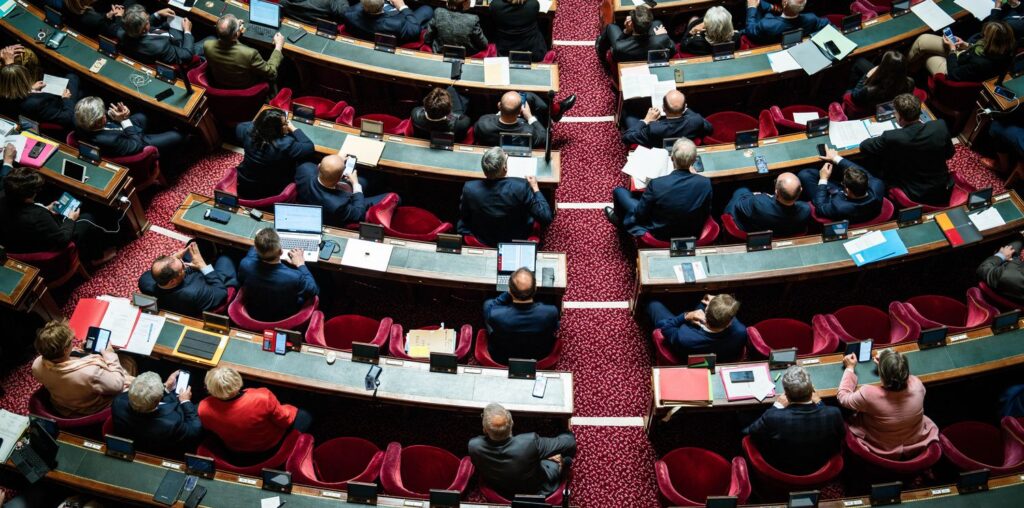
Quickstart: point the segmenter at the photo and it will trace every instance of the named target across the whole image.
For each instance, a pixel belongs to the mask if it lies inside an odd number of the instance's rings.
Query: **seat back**
[[[837,310],[833,313],[838,323],[847,334],[857,340],[873,339],[875,344],[884,344],[889,342],[891,326],[889,315],[876,307],[865,305],[850,305]]]
[[[110,418],[111,412],[110,407],[105,408],[91,415],[70,418],[61,416],[53,409],[50,400],[50,396],[45,387],[41,387],[30,395],[28,403],[28,409],[30,413],[54,420],[60,429],[65,430],[81,429],[89,427],[99,427]]]
[[[284,438],[276,451],[272,456],[254,464],[231,462],[230,453],[216,437],[212,436],[206,438],[198,447],[196,453],[198,455],[212,457],[217,470],[222,470],[249,476],[258,476],[263,468],[279,469],[285,465],[292,451],[295,447],[302,433],[296,430],[291,430]]]
[[[868,465],[874,476],[887,474],[906,476],[921,472],[931,467],[939,461],[942,455],[941,445],[937,442],[931,443],[926,450],[913,457],[906,460],[892,460],[878,456],[865,447],[858,437],[847,429],[844,441],[847,449],[855,456]]]
[[[963,471],[985,468],[992,469],[1000,469],[1005,465],[1003,430],[990,424],[976,421],[965,421],[952,424],[942,429],[940,433],[940,442],[945,457]]]
[[[255,208],[271,211],[275,203],[289,203],[295,201],[297,194],[297,185],[293,182],[285,186],[281,193],[277,195],[259,199],[245,199],[239,198],[238,202],[240,206],[247,208]],[[221,180],[215,185],[215,189],[237,195],[237,167],[232,166],[226,170]]]
[[[402,325],[394,323],[391,327],[389,342],[389,351],[392,356],[404,359],[416,361],[428,361],[428,358],[414,358],[409,356],[405,350],[405,333]],[[456,340],[456,348],[454,353],[461,363],[465,358],[472,346],[473,341],[472,326],[464,323],[459,329]],[[439,325],[429,325],[418,328],[425,330],[435,330],[439,328]]]
[[[370,482],[376,482],[379,476],[384,457],[384,452],[371,442],[361,438],[353,437],[342,437],[332,439],[313,449],[311,458],[320,481],[325,483],[338,485],[345,484],[349,481]]]
[[[413,136],[411,118],[401,119],[391,115],[383,114],[364,114],[354,120],[354,125],[359,128],[359,121],[364,119],[378,121],[383,123],[384,133],[393,135],[408,136]]]
[[[704,137],[704,144],[713,144],[734,143],[736,132],[759,128],[759,124],[758,120],[747,114],[733,111],[724,111],[709,115],[706,120],[712,124],[713,128],[712,133]],[[763,137],[765,133],[759,133],[759,137]]]
[[[805,356],[829,351],[817,351],[815,345],[811,326],[801,321],[785,318],[772,318],[760,322],[747,328],[748,337],[751,345],[762,355],[767,357],[772,349],[781,349],[795,347],[799,356]]]
[[[652,341],[655,347],[657,365],[665,366],[682,365],[685,359],[678,358],[666,343],[664,336],[660,329],[655,329],[652,333]]]
[[[460,460],[448,451],[436,447],[423,445],[415,445],[404,448],[394,441],[388,445],[381,473],[381,482],[386,494],[424,499],[428,498],[430,489],[440,489],[464,491],[474,470],[469,458],[465,457]]]
[[[959,329],[966,327],[968,314],[967,306],[952,298],[940,295],[922,295],[910,298],[905,302],[924,320],[918,319],[923,327],[946,326]]]
[[[228,306],[228,316],[234,324],[243,329],[259,333],[268,329],[281,328],[299,331],[305,330],[312,316],[313,312],[317,309],[319,301],[317,296],[305,303],[296,314],[275,322],[268,322],[256,320],[250,316],[244,305],[244,288],[242,288]]]
[[[819,118],[825,117],[827,112],[815,106],[809,105],[793,105],[783,108],[776,106],[770,106],[769,111],[775,124],[783,133],[794,132],[802,132],[806,130],[806,125],[794,121],[794,113],[813,113],[817,114]]]
[[[747,235],[737,224],[731,214],[723,214],[721,217],[722,225],[728,234],[734,238],[741,241],[746,241]]]
[[[979,282],[978,288],[981,292],[983,297],[986,301],[991,303],[1003,310],[1023,309],[1024,305],[1015,302],[999,294],[984,282]]]
[[[759,495],[766,497],[769,493],[774,497],[782,497],[790,491],[810,490],[831,481],[841,474],[844,463],[842,453],[838,453],[830,458],[824,465],[815,472],[805,475],[795,475],[784,472],[769,464],[756,447],[750,436],[745,436],[742,440],[742,446],[751,467],[754,471],[754,477],[760,481],[757,482]]]
[[[251,120],[266,102],[269,94],[269,84],[265,82],[260,83],[244,89],[219,89],[211,86],[206,72],[207,64],[204,60],[202,64],[188,71],[188,75],[191,82],[205,88],[205,93],[210,99],[208,103],[213,117],[218,124],[232,128],[239,123]]]
[[[363,316],[351,314],[336,316],[324,322],[323,338],[327,347],[349,351],[353,342],[364,342],[383,346],[388,339],[391,326],[393,322],[391,318],[385,318],[378,320]]]
[[[14,253],[8,252],[8,256],[13,259],[27,263],[40,270],[40,275],[50,288],[57,287],[68,281],[74,274],[81,270],[84,274],[76,244],[72,241],[60,250],[30,253]]]
[[[731,464],[718,454],[699,448],[683,447],[672,451],[656,463],[656,471],[658,482],[663,494],[672,504],[688,506],[705,504],[707,497],[714,495],[729,495],[732,472]]]
[[[764,133],[764,137],[767,138],[774,137],[779,135],[779,130],[770,111],[768,110],[763,110],[759,113],[758,120],[758,125],[759,133]]]

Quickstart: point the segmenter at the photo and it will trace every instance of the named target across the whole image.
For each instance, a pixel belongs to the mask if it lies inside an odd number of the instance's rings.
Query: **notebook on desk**
[[[455,329],[447,328],[448,329],[441,328],[433,330],[411,330],[407,333],[406,340],[406,352],[410,357],[417,358],[429,358],[431,352],[453,354],[456,347],[456,338],[457,334]]]
[[[209,332],[187,326],[182,329],[174,350],[173,356],[215,367],[219,363],[227,344],[228,336]]]
[[[663,405],[708,406],[712,405],[713,395],[710,382],[711,370],[704,368],[671,368],[673,369],[658,369],[659,404]]]

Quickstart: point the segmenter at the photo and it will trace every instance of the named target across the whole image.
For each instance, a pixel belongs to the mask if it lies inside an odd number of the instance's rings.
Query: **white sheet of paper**
[[[869,134],[872,138],[880,136],[885,131],[896,129],[895,123],[891,120],[880,122],[875,122],[865,119],[863,122]]]
[[[648,181],[655,178],[666,175],[673,170],[671,162],[667,151],[661,148],[650,149],[639,145],[637,149],[628,156],[626,165],[623,167],[622,171],[634,178],[634,186],[638,188],[645,187]]]
[[[274,497],[266,498],[261,499],[261,508],[277,508],[282,505],[280,499],[279,495]]]
[[[982,211],[970,214],[968,216],[971,221],[979,231],[982,231],[1006,224],[998,210],[994,207],[990,207]]]
[[[179,16],[175,16],[168,19],[168,24],[169,28],[183,32],[183,18]]]
[[[0,462],[6,462],[14,448],[14,446],[28,427],[29,423],[29,417],[9,412],[0,408],[0,437],[4,441],[0,445]]]
[[[634,66],[622,67],[620,71],[620,76],[630,76],[651,75],[650,68],[646,65],[632,65]]]
[[[27,137],[19,135],[9,135],[4,138],[3,142],[3,146],[0,146],[0,156],[2,156],[7,144],[12,144],[15,148],[18,160],[15,162],[19,162],[25,153],[28,139]]]
[[[829,142],[838,149],[843,149],[851,147],[858,146],[862,141],[871,137],[863,122],[859,120],[852,121],[830,122],[829,129]]]
[[[5,137],[13,132],[17,126],[14,122],[6,119],[0,118],[0,137]],[[1,146],[0,150],[2,150]]]
[[[653,86],[651,93],[651,106],[663,110],[663,100],[666,94],[676,89],[676,85],[674,81],[656,81]],[[665,115],[664,110],[661,115]]]
[[[623,75],[621,80],[620,85],[624,100],[642,97],[646,97],[651,95],[658,81],[655,75],[649,73],[647,74],[637,74]]]
[[[793,120],[794,122],[802,125],[806,125],[808,121],[818,119],[819,115],[814,112],[794,112],[793,115]]]
[[[393,245],[384,243],[379,243],[350,238],[351,239],[347,239],[341,262],[342,266],[347,266],[382,272],[386,272],[393,249]]]
[[[931,30],[938,31],[954,22],[953,18],[949,15],[933,1],[928,0],[912,6],[911,11],[927,24]]]
[[[553,2],[552,0],[539,0],[539,5],[541,14],[542,13],[546,13],[549,11],[550,7]]]
[[[162,329],[166,320],[164,316],[142,313],[139,317],[135,327],[129,339],[128,344],[123,350],[127,352],[134,353],[146,356],[150,355]]]
[[[529,157],[509,156],[507,159],[507,176],[512,177],[524,178],[528,176],[536,176],[537,170],[537,158],[531,156]]]
[[[188,12],[192,10],[192,7],[186,7],[184,3],[179,0],[171,0],[167,3],[172,6],[178,9]]]
[[[510,70],[508,57],[489,57],[484,59],[484,77],[486,85],[502,85],[506,86],[510,84]]]
[[[67,88],[69,80],[66,78],[44,74],[43,79],[45,86],[42,91],[42,92],[51,94],[61,96]]]
[[[857,238],[844,243],[844,247],[851,256],[868,248],[885,243],[885,239],[884,234],[880,231],[872,231]]]
[[[99,326],[111,332],[110,342],[114,347],[121,348],[126,347],[140,312],[138,307],[133,306],[130,299],[104,295],[97,298],[107,301],[109,305]]]
[[[780,73],[800,69],[801,67],[788,51],[778,51],[780,52],[769,53],[768,56],[772,69],[776,73]]]
[[[993,2],[986,0],[955,0],[954,3],[968,11],[979,20],[984,20],[990,13],[993,7]]]

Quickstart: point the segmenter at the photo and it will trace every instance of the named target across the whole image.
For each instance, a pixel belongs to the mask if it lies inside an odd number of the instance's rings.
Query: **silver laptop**
[[[287,259],[287,252],[293,248],[300,248],[303,252],[305,262],[316,262],[318,258],[319,248],[322,238],[322,211],[320,206],[310,205],[282,204],[278,202],[274,209],[274,227],[281,239],[282,253],[281,259]]]
[[[279,30],[280,26],[280,8],[278,4],[263,0],[250,0],[249,7],[249,21],[244,32],[243,37],[249,39],[261,41],[265,43],[272,43],[273,37]]]
[[[507,291],[510,277],[516,270],[524,267],[536,273],[536,262],[537,244],[533,242],[516,242],[514,243],[499,243],[498,247],[497,268],[497,285],[496,289],[499,291]]]
[[[528,157],[532,157],[532,133],[522,132],[524,133],[501,133],[499,140],[499,145],[509,156]]]

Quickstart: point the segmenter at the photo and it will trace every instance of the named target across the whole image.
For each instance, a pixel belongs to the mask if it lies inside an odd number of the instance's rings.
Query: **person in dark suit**
[[[863,166],[880,178],[890,187],[900,187],[912,201],[932,205],[943,205],[948,204],[952,187],[952,178],[946,163],[955,153],[950,134],[944,121],[937,119],[924,123],[920,121],[921,101],[913,94],[902,94],[894,98],[895,120],[900,128],[886,131],[877,137],[864,140],[860,146],[860,152],[866,156]]]
[[[737,189],[723,211],[732,216],[740,229],[746,232],[757,232],[771,229],[776,237],[798,234],[805,230],[810,216],[810,208],[808,204],[799,200],[802,190],[800,180],[791,173],[787,172],[779,175],[775,183],[775,194],[753,193],[745,186]]]
[[[626,19],[622,28],[613,23],[606,25],[596,44],[598,59],[605,67],[606,71],[612,70],[605,56],[611,51],[612,62],[647,61],[649,50],[674,50],[674,44],[661,22],[655,20],[653,10],[646,4],[639,4]]]
[[[804,36],[808,36],[826,27],[829,23],[828,19],[811,13],[802,13],[808,0],[782,0],[782,11],[779,15],[772,12],[772,4],[766,1],[758,0],[747,0],[747,15],[746,26],[743,32],[753,43],[760,45],[774,44],[780,42],[783,33],[797,29],[802,29]]]
[[[981,33],[971,37],[968,42],[959,37],[955,41],[943,36],[924,34],[917,38],[908,52],[909,68],[915,72],[923,66],[931,75],[944,74],[949,81],[982,82],[1004,73],[1008,70],[1015,51],[1015,36],[1013,30],[1007,23],[1000,21],[991,21],[982,25]]]
[[[713,6],[706,11],[702,22],[698,22],[699,18],[692,18],[689,29],[680,42],[680,51],[695,55],[708,55],[712,53],[713,45],[731,42],[736,48],[741,38],[742,33],[734,29],[731,13],[722,6]]]
[[[426,33],[424,37],[424,43],[431,46],[433,53],[442,54],[445,45],[463,47],[468,57],[487,50],[488,40],[482,29],[479,16],[466,12],[459,12],[469,10],[470,0],[447,0],[447,8],[438,8],[434,10],[433,16],[426,26]]]
[[[661,119],[662,111],[657,108],[650,108],[642,120],[628,115],[624,119],[626,129],[622,136],[623,142],[628,145],[635,144],[649,148],[661,148],[664,140],[674,138],[687,138],[691,140],[710,134],[714,127],[700,114],[687,107],[685,96],[682,92],[674,89],[667,93],[663,99],[663,105],[665,118]]]
[[[696,146],[689,139],[679,138],[672,147],[671,156],[675,170],[667,175],[649,180],[639,201],[625,187],[617,187],[612,194],[614,207],[605,207],[605,216],[611,223],[635,236],[642,236],[648,232],[657,238],[666,241],[673,237],[699,236],[710,210],[712,199],[712,186],[709,179],[696,173],[691,167],[696,158]]]
[[[989,15],[983,21],[983,23],[999,21],[1007,23],[1013,31],[1015,39],[1019,42],[1024,36],[1024,4],[1019,0],[1010,0],[1005,3],[1001,1],[995,2]]]
[[[192,392],[190,385],[180,394],[174,393],[179,371],[175,371],[163,383],[156,372],[146,372],[135,377],[128,390],[115,398],[111,406],[114,435],[133,440],[137,449],[150,452],[168,452],[176,455],[194,450],[204,433],[195,405],[191,401]]]
[[[739,361],[747,342],[746,328],[736,317],[741,304],[730,295],[705,295],[699,304],[690,311],[675,316],[661,301],[652,300],[648,303],[647,313],[654,327],[662,332],[666,346],[681,359],[689,355],[715,353],[719,363]]]
[[[306,24],[315,25],[318,19],[340,22],[344,21],[345,12],[351,7],[347,0],[280,0],[282,16]]]
[[[244,122],[237,125],[236,136],[244,149],[244,157],[237,169],[237,195],[243,199],[254,200],[279,195],[286,186],[294,181],[296,165],[310,159],[315,153],[315,146],[302,130],[298,129],[289,121],[285,112],[275,108],[268,108],[261,111],[253,122]]]
[[[185,248],[170,255],[159,256],[153,262],[150,270],[143,273],[139,278],[138,287],[142,293],[156,297],[160,308],[185,315],[199,317],[205,311],[210,311],[226,303],[228,295],[228,287],[238,287],[236,266],[228,256],[219,256],[212,265],[206,263],[196,243],[188,243]]]
[[[993,255],[986,258],[977,269],[976,273],[979,279],[1000,295],[1015,301],[1024,302],[1024,267],[1019,256],[1021,250],[1022,242],[1018,240],[1002,247]]]
[[[318,166],[308,161],[298,166],[295,176],[299,203],[321,206],[324,225],[342,227],[365,220],[367,211],[372,206],[382,201],[388,195],[365,196],[363,189],[367,184],[365,180],[359,177],[356,169],[345,175],[345,155],[330,155],[323,158]]]
[[[363,0],[358,4],[354,5],[346,11],[344,17],[346,31],[356,37],[368,40],[373,40],[376,33],[396,36],[398,44],[419,40],[420,35],[427,22],[432,18],[433,8],[427,5],[420,5],[413,9],[407,6],[404,0]]]
[[[181,157],[177,152],[184,148],[186,137],[173,129],[162,133],[146,133],[147,118],[141,113],[134,114],[122,103],[113,103],[105,111],[103,101],[98,97],[92,96],[81,99],[75,106],[75,131],[77,139],[97,146],[104,157],[120,157],[137,154],[150,145],[157,147],[163,159],[175,160]],[[162,165],[163,171],[168,172],[177,166],[171,163]]]
[[[483,435],[472,438],[468,444],[468,452],[472,462],[483,483],[509,500],[518,494],[549,496],[557,490],[562,480],[562,470],[569,468],[576,453],[576,441],[572,432],[564,432],[553,438],[540,437],[535,433],[512,435],[513,420],[511,414],[500,404],[492,403],[485,407],[483,414]]]
[[[527,101],[523,102],[520,93],[511,91],[504,94],[498,104],[499,113],[495,115],[485,114],[478,119],[474,128],[474,138],[476,144],[486,146],[497,146],[500,142],[500,134],[505,133],[531,133],[533,146],[538,149],[544,147],[548,132],[544,124],[534,113],[536,108],[542,108],[543,112],[547,110],[547,104],[535,94],[527,92]]]
[[[460,142],[466,137],[468,130],[472,124],[472,120],[466,113],[468,105],[468,100],[457,92],[454,87],[450,86],[446,89],[436,87],[430,91],[423,101],[423,105],[413,109],[410,115],[414,130],[414,136],[428,140],[433,132],[452,132],[456,142]]]
[[[126,9],[123,17],[124,35],[120,42],[120,48],[122,52],[147,64],[158,62],[170,65],[189,66],[195,57],[204,55],[202,42],[196,43],[191,32],[191,21],[186,17],[182,19],[182,30],[171,29],[168,21],[176,16],[172,9],[166,8],[157,11],[150,16],[140,3]]]
[[[253,319],[268,322],[278,321],[296,314],[306,301],[318,295],[320,289],[305,265],[302,250],[292,248],[288,253],[288,265],[281,262],[282,249],[279,236],[273,228],[264,228],[257,233],[254,239],[254,245],[239,264],[238,277],[244,296],[243,305]]]
[[[1005,181],[1006,187],[1014,187],[1015,183],[1020,176],[1024,175],[1024,123],[1019,112],[1009,116],[991,120],[988,134],[994,143],[995,158],[981,156],[981,166],[996,173],[1011,175]]]
[[[531,53],[531,57],[534,62],[542,61],[548,50],[548,46],[544,36],[541,32],[537,20],[540,9],[539,0],[492,0],[489,5],[489,14],[495,33],[493,40],[500,56],[507,56],[510,51],[527,51]]]
[[[849,160],[840,157],[834,149],[828,149],[823,159],[827,161],[820,170],[804,169],[798,175],[803,189],[802,200],[811,202],[814,206],[817,216],[837,221],[842,220],[849,220],[850,224],[856,224],[872,220],[880,214],[886,189],[884,183],[879,179],[872,176],[863,168]],[[842,185],[830,181],[834,167],[842,171]]]
[[[745,429],[744,433],[750,436],[759,452],[770,465],[786,473],[797,475],[806,475],[817,471],[835,455],[841,451],[841,444],[845,435],[845,424],[840,410],[836,407],[824,405],[816,394],[809,375],[803,367],[795,365],[788,368],[781,379],[785,393],[778,397],[774,405],[764,412],[761,417]]]
[[[124,5],[102,2],[108,9],[106,13],[99,12],[100,6],[98,0],[63,0],[64,22],[77,28],[86,35],[94,38],[100,34],[114,39],[120,39],[123,31],[122,18],[125,12]],[[134,3],[133,0],[127,0],[128,4]]]
[[[20,114],[35,121],[58,124],[67,129],[74,127],[74,108],[79,96],[79,77],[71,72],[65,76],[69,80],[66,88],[60,96],[41,91],[45,88],[45,83],[41,81],[34,82],[27,68],[19,64],[12,64],[0,67],[0,112],[11,118],[17,118]]]
[[[500,147],[492,147],[484,153],[481,163],[486,179],[470,181],[464,184],[460,204],[460,218],[457,225],[458,234],[474,236],[484,244],[494,246],[499,243],[527,239],[532,233],[534,220],[544,227],[553,222],[553,215],[547,200],[540,191],[535,177],[529,176],[525,179],[507,176],[507,155]]]
[[[531,359],[539,360],[548,356],[553,349],[560,320],[559,310],[555,306],[534,301],[536,290],[536,280],[533,272],[526,268],[520,268],[513,273],[509,280],[509,290],[495,298],[484,301],[484,316],[488,337],[488,350],[492,359],[502,364],[508,364],[509,358]]]

